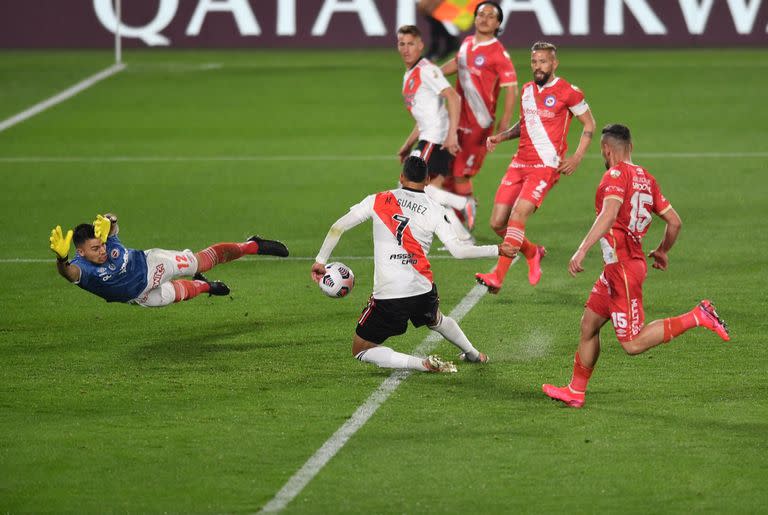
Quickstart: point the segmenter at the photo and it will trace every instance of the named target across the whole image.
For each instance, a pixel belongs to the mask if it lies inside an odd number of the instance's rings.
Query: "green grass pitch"
[[[309,277],[309,267],[330,224],[366,194],[394,186],[398,169],[395,154],[412,125],[400,97],[402,67],[395,50],[358,52],[128,52],[128,69],[0,135],[0,512],[255,512],[263,506],[390,373],[353,360],[350,337],[372,285],[370,225],[347,233],[334,253],[354,269],[358,282],[350,297],[339,301],[323,298]],[[469,338],[492,359],[487,366],[462,365],[455,375],[412,375],[289,505],[286,513],[610,513],[765,512],[768,501],[766,294],[768,113],[763,101],[768,87],[768,55],[763,51],[592,51],[563,49],[559,74],[584,89],[598,124],[625,122],[635,132],[635,161],[652,170],[685,223],[667,272],[650,271],[644,292],[647,320],[679,314],[704,297],[713,298],[732,330],[732,343],[724,344],[708,331],[696,330],[635,358],[624,355],[609,326],[603,331],[603,351],[583,410],[564,409],[541,394],[540,383],[568,381],[582,307],[601,266],[598,250],[590,253],[586,272],[574,280],[566,272],[567,262],[594,219],[594,192],[603,168],[596,143],[574,176],[563,178],[527,227],[530,238],[549,247],[540,286],[528,286],[524,266],[515,265],[500,296],[485,296],[461,322]],[[53,225],[71,227],[109,209],[120,215],[122,240],[131,248],[202,248],[216,241],[237,241],[255,233],[284,240],[297,260],[247,259],[215,269],[209,275],[232,286],[231,298],[201,298],[160,310],[108,304],[58,278],[47,241]],[[6,118],[110,65],[108,52],[4,52],[0,54],[0,119]],[[450,311],[472,288],[474,272],[490,270],[493,261],[433,260],[444,312]],[[504,144],[489,158],[475,185],[480,202],[479,242],[496,241],[487,223],[493,195],[516,144]],[[422,328],[388,342],[398,350],[411,351],[428,333]],[[530,77],[525,49],[511,51],[522,81]],[[645,243],[649,251],[658,243],[662,224],[657,220]],[[435,352],[452,358],[457,351],[444,341]],[[580,131],[574,123],[572,148]]]

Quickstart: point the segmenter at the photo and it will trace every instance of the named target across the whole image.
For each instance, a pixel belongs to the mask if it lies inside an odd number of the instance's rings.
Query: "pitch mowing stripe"
[[[281,511],[290,503],[368,420],[407,377],[411,374],[412,370],[396,370],[389,376],[355,412],[288,481],[274,497],[261,509],[259,513],[269,513]],[[458,323],[479,301],[487,292],[487,287],[476,285],[449,314]],[[425,355],[433,350],[442,337],[439,333],[431,332],[412,353],[416,355]]]
[[[369,161],[394,161],[397,156],[387,155],[360,155],[356,156],[346,155],[291,156],[285,155],[261,156],[252,156],[10,156],[0,157],[0,163],[118,163],[167,162],[273,162],[336,161],[356,162]],[[763,158],[768,157],[768,152],[650,152],[632,154],[636,158],[688,159],[703,158]],[[510,153],[489,154],[487,158],[510,160]],[[598,155],[586,155],[586,159],[603,159]]]
[[[287,257],[265,256],[244,256],[244,257],[226,264],[228,265],[246,261],[295,261],[314,262],[316,257],[304,256],[291,256]],[[55,257],[47,258],[0,258],[0,264],[8,264],[55,263]],[[334,256],[334,261],[374,260],[374,256]],[[431,260],[456,259],[449,254],[441,254],[437,255],[430,255],[427,257]]]
[[[0,123],[0,132],[5,130],[34,116],[45,110],[62,102],[74,96],[97,83],[119,72],[125,68],[125,64],[116,64],[91,76],[63,91],[1,122]]]

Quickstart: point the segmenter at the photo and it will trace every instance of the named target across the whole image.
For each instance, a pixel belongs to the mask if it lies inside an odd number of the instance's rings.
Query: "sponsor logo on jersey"
[[[117,248],[113,248],[110,253],[111,258],[114,259],[118,258],[120,254],[120,252]]]
[[[544,103],[546,107],[552,107],[555,105],[556,101],[556,97],[553,95],[547,95],[549,96],[545,97]]]
[[[155,288],[159,286],[161,282],[165,269],[164,265],[162,263],[157,265],[153,274],[152,280],[152,284],[151,288]]]
[[[396,254],[391,254],[389,258],[392,261],[400,261],[404,265],[416,265],[418,262],[418,260],[413,253],[400,253]]]
[[[108,266],[109,270],[114,271],[118,268],[113,264],[111,262]]]
[[[537,109],[529,108],[524,108],[524,114],[528,116],[537,116],[541,118],[553,118],[557,115],[554,112],[546,110]]]
[[[484,65],[485,61],[485,57],[483,55],[479,55],[475,57],[474,62],[475,66],[476,66],[480,67]]]

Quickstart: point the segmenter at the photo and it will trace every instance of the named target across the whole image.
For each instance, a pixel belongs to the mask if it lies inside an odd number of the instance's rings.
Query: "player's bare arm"
[[[446,101],[446,105],[449,116],[449,126],[446,138],[442,146],[454,156],[461,150],[458,141],[458,128],[461,105],[461,100],[457,92],[452,88],[445,88],[439,93]]]
[[[507,130],[510,126],[513,114],[517,96],[517,82],[502,85],[503,91],[505,92],[503,113],[501,118],[497,127],[497,133],[501,133]]]
[[[584,126],[576,151],[570,156],[563,159],[558,168],[558,172],[568,176],[575,172],[584,156],[592,140],[594,133],[596,124],[590,109],[576,117]]]
[[[608,197],[603,202],[602,208],[593,225],[570,260],[568,267],[569,273],[573,276],[584,270],[582,264],[587,253],[610,229],[613,225],[618,215],[622,201],[615,197]]]
[[[668,209],[659,215],[666,222],[666,228],[662,240],[656,249],[649,253],[649,257],[655,260],[652,267],[663,271],[668,268],[668,253],[676,241],[682,226],[682,221],[677,212],[670,206]]]
[[[457,73],[458,67],[456,57],[441,65],[441,70],[444,76],[448,76]]]
[[[398,151],[398,156],[401,163],[403,163],[410,153],[413,146],[418,139],[419,134],[419,130],[418,125],[415,125],[413,129],[403,144]]]
[[[520,122],[518,121],[514,126],[499,133],[491,136],[486,140],[486,146],[489,152],[493,152],[498,144],[511,139],[515,139],[520,137]]]

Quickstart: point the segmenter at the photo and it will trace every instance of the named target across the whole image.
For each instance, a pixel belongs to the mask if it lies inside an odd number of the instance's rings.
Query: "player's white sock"
[[[473,346],[454,319],[448,316],[443,315],[441,322],[435,326],[430,326],[430,329],[435,331],[442,335],[447,340],[462,350],[470,360],[475,360],[479,355],[479,351]]]
[[[424,359],[409,355],[397,352],[390,348],[385,346],[379,346],[368,349],[357,354],[355,357],[361,361],[371,363],[383,368],[408,369],[423,371],[427,371],[423,364]]]
[[[432,199],[444,206],[452,208],[457,210],[461,210],[465,208],[468,200],[468,197],[467,197],[449,192],[428,184],[425,188],[425,193]]]

